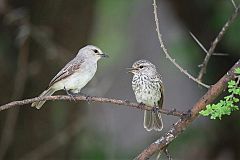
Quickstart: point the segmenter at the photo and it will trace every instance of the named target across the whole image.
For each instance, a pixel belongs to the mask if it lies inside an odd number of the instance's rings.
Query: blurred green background
[[[131,75],[127,74],[125,68],[130,67],[135,60],[142,59],[148,59],[157,65],[159,71],[162,75],[165,87],[165,95],[164,106],[169,109],[173,108],[184,111],[190,108],[206,91],[177,70],[165,57],[160,48],[155,29],[152,1],[138,0],[122,0],[118,1],[108,0],[15,0],[0,0],[0,99],[0,103],[4,104],[11,101],[34,97],[38,96],[47,86],[56,73],[70,60],[74,57],[80,48],[88,44],[96,45],[108,54],[111,58],[99,62],[97,74],[81,92],[89,95],[125,99],[136,102],[131,87]],[[57,101],[53,102],[47,102],[41,110],[37,110],[27,105],[23,107],[16,107],[0,113],[0,160],[73,160],[77,159],[90,160],[113,160],[132,159],[148,145],[159,137],[170,128],[177,118],[163,115],[164,131],[157,133],[145,131],[142,125],[143,117],[143,111],[108,104]],[[197,76],[199,70],[198,65],[202,63],[205,54],[191,37],[188,32],[191,31],[207,49],[230,15],[234,12],[234,8],[230,0],[198,0],[186,1],[172,0],[158,0],[158,10],[161,32],[171,54],[182,67]],[[220,121],[214,121],[201,117],[196,121],[178,138],[168,147],[173,159],[193,160],[240,160],[240,142],[239,113],[235,112],[231,117],[225,117]],[[238,18],[218,45],[215,52],[229,54],[225,56],[211,56],[204,82],[214,84],[236,61],[240,56],[240,19]],[[60,91],[56,94],[66,94]],[[239,4],[239,0],[234,1]]]

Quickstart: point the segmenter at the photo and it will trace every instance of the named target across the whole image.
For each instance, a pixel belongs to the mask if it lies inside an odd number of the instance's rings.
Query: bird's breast
[[[136,99],[138,103],[143,103],[151,106],[156,105],[158,101],[159,101],[161,97],[161,93],[160,89],[161,85],[160,86],[160,81],[156,81],[151,79],[150,77],[144,76],[134,76],[132,82],[132,87],[134,91]]]

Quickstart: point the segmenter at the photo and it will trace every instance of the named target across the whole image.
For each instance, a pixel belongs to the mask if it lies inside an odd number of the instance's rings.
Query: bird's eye
[[[92,50],[96,53],[98,53],[98,50],[96,49]]]
[[[140,70],[141,69],[145,66],[139,66]]]

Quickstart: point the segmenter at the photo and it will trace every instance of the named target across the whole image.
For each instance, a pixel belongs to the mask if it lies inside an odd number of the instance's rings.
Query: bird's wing
[[[159,108],[162,108],[163,104],[164,95],[163,97],[164,92],[163,94],[164,90],[162,82],[160,84],[161,88],[160,86],[161,97],[159,101],[158,100],[158,104]]]
[[[73,72],[74,74],[76,70],[80,69],[81,65],[84,61],[83,59],[79,60],[73,60],[68,63],[57,75],[53,78],[49,84],[49,87],[53,85],[55,83],[73,74]]]
[[[164,87],[162,82],[162,78],[160,74],[157,74],[157,78],[159,81],[160,85],[160,89],[161,97],[159,101],[158,100],[158,104],[159,108],[162,108],[163,104],[164,94],[163,96],[164,92]]]

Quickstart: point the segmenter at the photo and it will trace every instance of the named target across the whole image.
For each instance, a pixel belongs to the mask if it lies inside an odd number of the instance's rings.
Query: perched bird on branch
[[[52,95],[55,92],[59,90],[63,90],[64,89],[67,93],[69,95],[73,97],[74,94],[80,93],[81,89],[91,80],[96,72],[97,68],[97,61],[103,57],[109,57],[101,51],[98,47],[91,45],[87,45],[79,50],[79,51],[75,58],[65,65],[65,66],[51,81],[48,88],[38,97],[48,96]],[[46,101],[41,101],[37,102],[33,102],[31,106],[40,109],[45,102]]]
[[[133,73],[132,86],[136,99],[138,103],[147,105],[153,107],[153,111],[144,111],[144,128],[148,131],[154,130],[157,131],[161,131],[163,127],[163,123],[162,121],[161,114],[158,112],[156,107],[162,108],[163,102],[163,86],[161,78],[161,76],[157,71],[155,65],[154,65],[150,62],[146,60],[140,60],[135,62],[132,66],[132,68],[128,68],[129,72]]]

